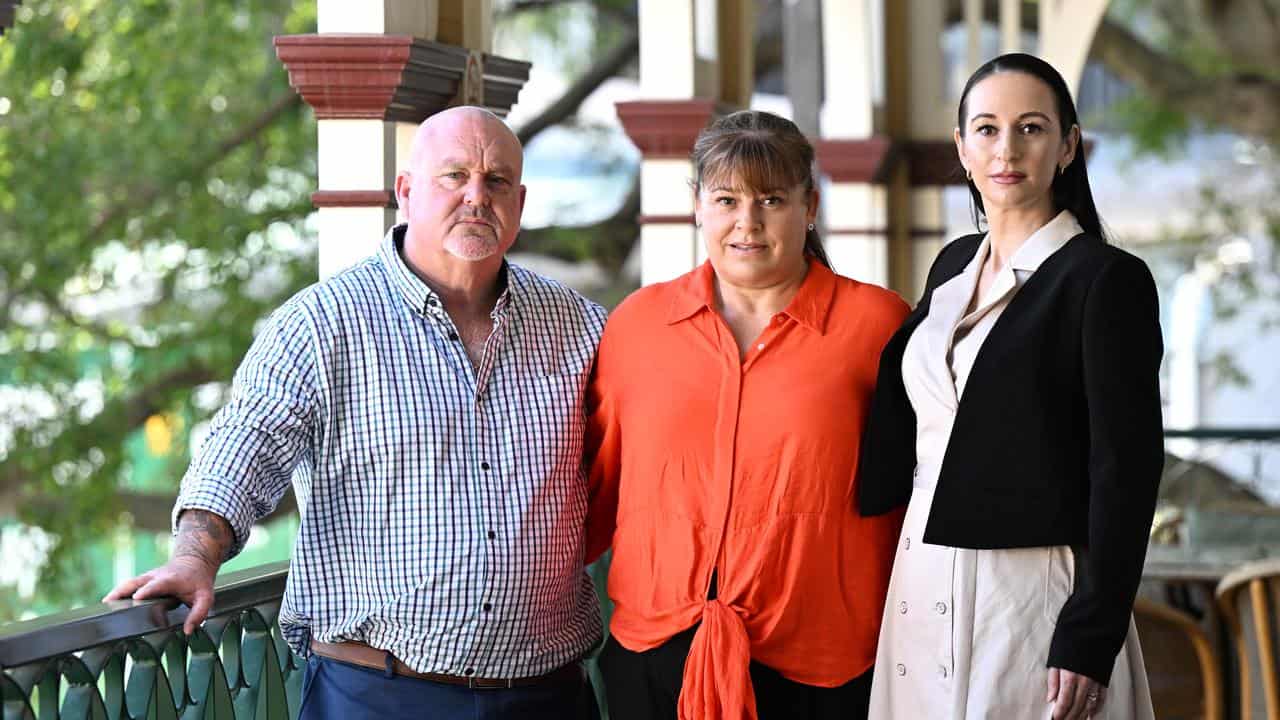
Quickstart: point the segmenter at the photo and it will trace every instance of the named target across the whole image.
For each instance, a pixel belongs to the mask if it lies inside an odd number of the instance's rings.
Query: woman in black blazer
[[[871,710],[872,718],[1151,718],[1152,712],[1143,662],[1130,616],[1143,565],[1163,458],[1158,372],[1162,350],[1155,285],[1143,261],[1107,243],[1089,188],[1076,111],[1065,82],[1050,65],[1030,55],[1009,53],[979,67],[962,92],[955,140],[976,210],[989,229],[948,243],[933,263],[921,302],[884,349],[859,469],[858,510],[872,516],[908,504],[877,651]]]

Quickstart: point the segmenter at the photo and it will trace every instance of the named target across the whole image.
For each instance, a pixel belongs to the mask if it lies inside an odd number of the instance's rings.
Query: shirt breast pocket
[[[516,457],[525,456],[525,463],[532,464],[536,475],[577,478],[580,473],[584,441],[585,421],[582,404],[586,378],[584,373],[544,373],[527,377],[518,391],[526,418],[524,437],[514,439],[517,444]]]

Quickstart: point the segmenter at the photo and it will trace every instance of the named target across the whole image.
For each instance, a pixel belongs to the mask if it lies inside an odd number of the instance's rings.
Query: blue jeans
[[[386,673],[382,671],[349,664],[312,654],[308,659],[303,682],[299,720],[393,720],[399,718],[415,718],[449,720],[598,720],[599,716],[591,686],[584,677],[582,683],[506,689],[472,689]]]

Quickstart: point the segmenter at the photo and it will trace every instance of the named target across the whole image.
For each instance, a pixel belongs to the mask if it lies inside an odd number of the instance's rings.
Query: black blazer
[[[1082,233],[1044,260],[1000,315],[977,355],[960,400],[922,540],[932,544],[983,549],[1070,545],[1076,548],[1077,570],[1073,591],[1060,613],[1046,663],[1108,683],[1116,656],[1123,644],[1143,566],[1163,462],[1163,437],[1158,375],[1162,349],[1156,289],[1150,272],[1139,258]],[[908,502],[916,459],[916,417],[903,385],[902,360],[908,338],[927,313],[934,289],[963,270],[976,253],[982,236],[971,234],[945,246],[931,268],[922,300],[884,348],[859,464],[858,503],[862,515],[882,514]]]

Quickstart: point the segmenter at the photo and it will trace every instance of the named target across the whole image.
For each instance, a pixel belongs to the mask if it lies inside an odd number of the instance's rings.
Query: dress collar
[[[1031,235],[1014,254],[1009,263],[1013,270],[1033,272],[1050,256],[1062,247],[1072,238],[1084,232],[1074,215],[1068,210],[1062,210],[1059,214]]]

